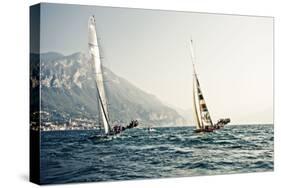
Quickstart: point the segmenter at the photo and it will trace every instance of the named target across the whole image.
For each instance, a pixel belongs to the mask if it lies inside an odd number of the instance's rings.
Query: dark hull
[[[134,128],[138,126],[138,121],[136,120],[134,120],[130,122],[130,124],[124,127],[119,125],[115,125],[112,129],[108,134],[99,135],[95,135],[88,138],[90,139],[97,140],[103,140],[107,139],[105,140],[111,139],[116,137],[124,131],[128,129],[130,129]]]
[[[212,132],[216,129],[195,129],[194,132],[197,133],[208,132]]]
[[[224,118],[226,119],[220,119],[217,123],[212,126],[209,126],[205,128],[197,129],[194,130],[195,133],[210,132],[214,132],[212,131],[218,130],[224,128],[224,126],[228,124],[229,122],[230,124],[230,119],[228,118]]]

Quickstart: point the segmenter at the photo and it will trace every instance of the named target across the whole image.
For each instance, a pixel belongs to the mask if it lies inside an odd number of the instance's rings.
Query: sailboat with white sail
[[[211,116],[207,107],[207,105],[202,92],[199,81],[198,76],[195,69],[195,57],[193,45],[193,41],[191,38],[190,43],[190,45],[191,57],[193,69],[193,91],[192,89],[193,95],[193,104],[194,114],[196,125],[195,133],[196,132],[212,132],[215,130],[222,128],[231,121],[229,120],[231,119],[227,118],[218,120],[218,122],[214,124],[212,120]]]
[[[104,131],[104,135],[107,136],[112,135],[116,135],[120,133],[126,129],[133,128],[138,126],[138,122],[137,120],[133,120],[130,124],[125,127],[120,125],[116,125],[112,126],[110,122],[109,117],[108,104],[106,94],[104,83],[103,73],[100,55],[99,47],[98,43],[96,30],[95,17],[91,16],[89,20],[88,27],[89,36],[88,37],[88,42],[90,58],[90,64],[91,64],[95,74],[95,83],[97,91],[97,94],[98,106],[101,118],[101,123]]]

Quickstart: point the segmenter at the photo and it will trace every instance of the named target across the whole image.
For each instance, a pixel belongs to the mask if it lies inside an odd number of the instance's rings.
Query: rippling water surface
[[[88,139],[93,133],[93,131],[68,131],[46,132],[41,132],[41,183],[45,184],[52,183],[82,182],[87,181],[104,181],[155,178],[221,174],[265,171],[273,171],[273,143],[274,139],[273,130],[273,125],[245,125],[241,126],[228,126],[221,130],[212,133],[200,134],[195,134],[192,127],[155,128],[156,131],[148,133],[145,129],[132,129],[124,132],[118,137],[111,140],[96,140]]]

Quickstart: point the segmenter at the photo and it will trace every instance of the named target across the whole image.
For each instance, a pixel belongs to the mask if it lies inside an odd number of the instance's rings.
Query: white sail
[[[193,46],[193,42],[194,41],[190,40],[190,44],[191,56],[193,67],[193,101],[194,111],[196,122],[196,128],[198,129],[203,128],[206,126],[213,126],[213,124],[204,98],[196,72],[195,67],[195,59]]]
[[[207,105],[203,96],[202,90],[201,90],[199,81],[195,72],[194,78],[196,87],[197,101],[197,102],[199,109],[200,119],[199,117],[200,123],[201,128],[205,128],[205,126],[213,126],[213,125],[210,114],[208,110]],[[198,113],[198,110],[197,111]]]
[[[201,127],[201,121],[200,121],[201,119],[199,117],[200,111],[198,105],[197,94],[196,90],[197,92],[197,85],[196,87],[195,77],[193,80],[193,108],[195,121],[196,125],[196,129],[200,129]]]
[[[96,83],[97,88],[98,100],[100,111],[102,122],[104,129],[106,135],[110,132],[109,118],[108,113],[107,103],[104,85],[102,67],[100,57],[99,48],[98,44],[96,31],[95,26],[95,20],[94,16],[91,16],[89,20],[88,26],[89,32],[88,44],[89,46],[90,59],[95,71],[95,75]]]

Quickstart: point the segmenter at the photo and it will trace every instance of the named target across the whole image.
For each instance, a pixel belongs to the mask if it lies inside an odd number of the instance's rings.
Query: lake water
[[[67,131],[41,132],[41,177],[40,179],[42,184],[75,182],[106,181],[139,179],[192,176],[238,173],[268,171],[272,171],[274,167],[273,154],[274,138],[273,129],[273,125],[241,125],[239,126],[227,126],[223,129],[212,133],[199,134],[193,133],[193,127],[185,127],[155,128],[155,131],[150,133],[145,129],[133,129],[125,131],[118,137],[111,140],[99,140],[87,139],[95,132],[91,131]]]

